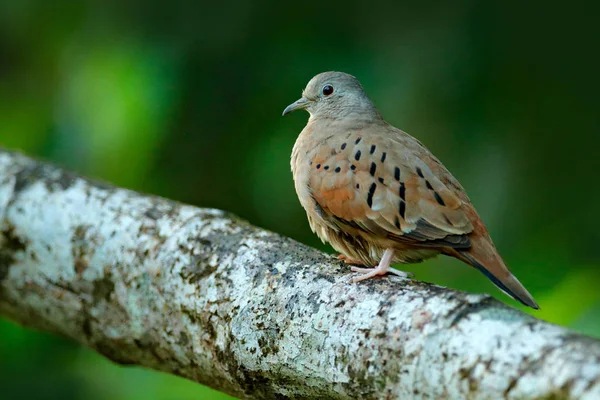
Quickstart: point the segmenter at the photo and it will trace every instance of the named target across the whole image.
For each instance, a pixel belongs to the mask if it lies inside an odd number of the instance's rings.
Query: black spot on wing
[[[416,171],[419,177],[424,178],[423,172],[422,171],[420,167],[418,167],[417,166]]]
[[[346,148],[347,144],[345,143],[344,142],[341,146],[341,149],[344,150]]]
[[[445,202],[444,201],[438,193],[434,191],[434,196],[436,200],[441,206],[445,206]]]
[[[385,161],[386,157],[386,152],[383,152],[381,158],[381,162],[383,163]]]
[[[402,200],[405,200],[405,187],[404,182],[401,182],[399,188],[399,195]]]
[[[355,142],[355,144],[359,144],[362,138],[360,137],[358,137]]]
[[[399,212],[402,218],[405,219],[406,204],[405,203],[402,199],[399,203]]]
[[[427,180],[424,182],[426,183],[426,187],[430,190],[433,190],[433,188],[429,181]]]
[[[370,149],[370,154],[373,154],[375,152],[376,146],[377,145],[372,145]]]
[[[367,199],[367,203],[370,209],[372,206],[373,198],[377,185],[375,182],[373,182],[370,187],[368,193]]]
[[[340,168],[339,166],[335,168],[335,172],[338,173],[341,171],[341,166]]]
[[[394,177],[396,181],[399,181],[400,179],[400,169],[399,167],[395,167],[394,173]]]
[[[358,150],[355,155],[355,160],[358,161],[359,161],[361,156],[361,152],[362,151]]]
[[[444,214],[443,214],[445,221],[445,222],[451,226],[453,226],[453,225],[449,218]]]
[[[372,162],[371,164],[370,171],[370,175],[373,176],[375,175],[376,170],[376,166],[375,162]]]
[[[395,225],[397,229],[400,229],[401,228],[400,221],[397,215],[395,218]]]

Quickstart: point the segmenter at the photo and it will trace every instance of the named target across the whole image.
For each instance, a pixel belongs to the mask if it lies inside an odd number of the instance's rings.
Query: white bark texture
[[[414,399],[600,399],[600,342],[526,315],[484,295],[468,294],[413,280],[388,277],[350,285],[350,269],[332,257],[281,236],[252,226],[225,212],[199,208],[98,183],[9,151],[0,150],[0,315],[30,327],[69,337],[118,363],[138,365],[185,377],[238,397],[261,399],[307,398]]]

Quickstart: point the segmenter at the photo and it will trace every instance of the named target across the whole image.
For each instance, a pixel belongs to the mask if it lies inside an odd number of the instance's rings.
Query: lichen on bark
[[[350,284],[349,268],[332,257],[291,240],[255,227],[225,212],[184,205],[170,200],[144,195],[93,181],[9,151],[0,151],[0,314],[30,327],[66,336],[123,365],[139,365],[182,376],[239,397],[263,399],[300,398],[364,399],[451,398],[591,398],[600,398],[600,342],[528,316],[486,296],[463,293],[422,282],[391,277]]]

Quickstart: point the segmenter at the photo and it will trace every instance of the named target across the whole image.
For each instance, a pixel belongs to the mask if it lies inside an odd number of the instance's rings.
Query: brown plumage
[[[389,268],[390,263],[415,263],[440,254],[452,256],[481,270],[501,289],[524,304],[537,309],[537,305],[529,293],[507,269],[492,242],[485,227],[461,185],[440,162],[416,139],[385,122],[354,77],[340,72],[327,72],[315,76],[308,84],[301,99],[287,107],[283,115],[301,108],[310,112],[309,121],[297,139],[292,154],[291,163],[297,194],[307,214],[311,228],[322,240],[330,243],[347,263],[354,263],[376,268],[352,268],[365,274],[354,279],[355,282],[388,272],[407,275],[403,272]]]

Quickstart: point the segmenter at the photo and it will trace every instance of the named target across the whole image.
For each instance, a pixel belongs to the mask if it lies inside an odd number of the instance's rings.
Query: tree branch
[[[535,319],[485,296],[468,294],[421,282],[390,277],[349,285],[350,269],[327,255],[283,237],[257,228],[222,211],[203,209],[100,184],[14,153],[0,150],[0,314],[27,326],[66,336],[95,350],[117,363],[140,365],[184,377],[242,398],[273,398],[454,398],[600,398],[600,342]]]

